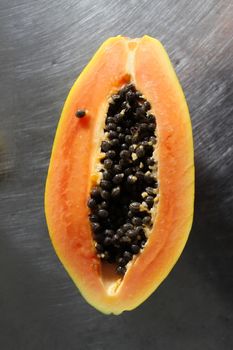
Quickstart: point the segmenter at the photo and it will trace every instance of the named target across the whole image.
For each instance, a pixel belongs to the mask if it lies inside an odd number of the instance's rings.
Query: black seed
[[[130,152],[126,150],[122,150],[120,153],[120,157],[123,159],[128,159],[130,156]]]
[[[151,105],[150,105],[149,101],[145,101],[144,104],[144,109],[147,111],[151,109]]]
[[[132,218],[132,224],[134,224],[136,226],[140,226],[142,223],[142,219],[138,217],[137,218],[136,216]]]
[[[132,136],[127,134],[125,137],[125,141],[127,144],[131,144],[132,140]]]
[[[153,114],[149,114],[147,117],[147,120],[151,123],[155,122],[155,116]]]
[[[127,263],[127,261],[122,257],[121,256],[118,260],[118,264],[121,266],[125,266]]]
[[[94,233],[98,232],[100,229],[100,224],[98,222],[95,222],[91,223],[91,226]]]
[[[121,191],[119,186],[114,188],[113,189],[111,193],[111,196],[114,197],[114,198],[119,196]]]
[[[110,255],[108,251],[105,251],[104,254],[104,258],[102,259],[107,260],[110,258]]]
[[[137,235],[140,234],[144,233],[144,230],[142,226],[137,226],[135,229],[135,231]]]
[[[131,249],[134,254],[138,254],[140,250],[140,247],[137,245],[133,244],[131,247]]]
[[[122,103],[122,109],[126,110],[125,111],[125,113],[129,112],[130,108],[130,104],[126,101]]]
[[[99,219],[97,215],[95,214],[91,214],[89,217],[91,222],[98,222]]]
[[[103,174],[103,179],[106,180],[110,180],[112,177],[111,173],[108,171],[104,171]]]
[[[120,237],[124,235],[124,230],[121,228],[117,229],[118,240],[119,239],[119,235]]]
[[[142,160],[138,160],[135,165],[135,163],[134,161],[135,167],[135,172],[142,171],[144,170],[142,170],[144,167],[144,159],[140,159]]]
[[[144,147],[143,146],[139,146],[136,150],[136,154],[138,158],[140,158],[144,157],[145,153]]]
[[[148,130],[148,125],[145,123],[141,123],[140,126],[140,132],[144,132]]]
[[[114,235],[114,230],[108,229],[107,228],[104,232],[105,236],[113,237]]]
[[[113,150],[109,150],[106,154],[107,157],[111,159],[112,159],[116,157],[116,152]]]
[[[119,139],[115,138],[117,139],[113,139],[111,142],[112,147],[115,148],[119,147],[120,144]]]
[[[129,105],[128,105],[127,101],[124,101],[121,106],[122,109],[126,109]]]
[[[119,133],[123,132],[122,131],[122,127],[121,126],[117,126],[116,131]]]
[[[120,242],[123,243],[131,243],[131,241],[130,237],[126,236],[122,236],[120,239]]]
[[[146,172],[146,175],[145,173],[144,177],[145,180],[148,184],[153,183],[154,179],[154,178],[150,172]]]
[[[123,171],[123,168],[126,168],[128,165],[129,167],[130,161],[129,159],[120,159],[119,164],[121,167]]]
[[[149,141],[150,139],[150,143],[151,141],[154,145],[156,142],[156,137],[154,136],[150,136]]]
[[[146,162],[148,166],[153,166],[155,164],[155,160],[151,157],[147,159]]]
[[[146,243],[146,241],[144,239],[141,243],[141,246],[143,249]]]
[[[98,253],[102,253],[104,250],[105,249],[101,246],[103,245],[100,245],[98,242],[95,247]]]
[[[100,183],[100,187],[105,190],[107,190],[111,189],[112,185],[110,181],[105,180],[101,180]]]
[[[136,109],[136,111],[135,115],[137,120],[139,120],[145,117],[145,113],[144,109],[143,109],[139,107],[139,108]]]
[[[134,105],[136,101],[136,97],[134,92],[130,91],[126,94],[126,98],[128,102],[130,105]]]
[[[76,117],[81,118],[83,118],[86,114],[85,110],[81,109],[80,109],[75,113]]]
[[[116,94],[114,95],[111,96],[111,97],[114,102],[118,102],[119,98],[120,100],[120,95]]]
[[[125,98],[125,95],[128,90],[127,87],[129,85],[125,85],[120,91],[119,93],[121,97],[121,98]]]
[[[131,238],[135,238],[137,234],[136,235],[135,230],[129,230],[126,232],[126,236],[130,237]]]
[[[121,150],[127,150],[128,149],[128,145],[124,143],[122,144],[121,145]]]
[[[90,209],[94,209],[95,208],[97,204],[95,200],[92,198],[91,197],[88,201],[88,206]]]
[[[132,137],[132,142],[134,143],[138,143],[139,139],[139,137],[138,133],[135,133]]]
[[[132,126],[130,129],[131,134],[133,135],[138,133],[139,126],[136,126],[139,124]]]
[[[118,135],[116,131],[111,130],[110,129],[109,134],[108,136],[110,140],[115,139],[119,136]]]
[[[153,146],[148,144],[146,147],[146,152],[148,156],[152,156],[153,150]]]
[[[137,167],[140,165],[141,159],[137,158],[133,161],[133,163],[135,167],[135,171],[138,171],[140,168]]]
[[[115,243],[119,243],[119,235],[117,234],[116,233],[113,237],[114,244]]]
[[[130,229],[133,229],[133,225],[129,223],[125,223],[127,224],[124,224],[122,228],[125,232]]]
[[[104,165],[106,169],[111,169],[113,164],[113,161],[110,159],[105,159],[104,161]]]
[[[129,90],[127,91],[129,92],[127,92],[125,97],[127,101],[128,100],[135,99],[135,93]]]
[[[113,183],[115,184],[119,184],[123,181],[124,175],[123,173],[119,173],[121,174],[116,174],[113,178]]]
[[[98,187],[94,187],[91,191],[91,197],[95,199],[98,199],[100,196],[100,189]]]
[[[112,101],[109,101],[109,107],[107,112],[107,116],[113,116],[116,112],[116,107]]]
[[[101,209],[108,209],[109,206],[107,202],[105,201],[103,201],[100,205]]]
[[[136,183],[137,179],[137,177],[133,175],[129,175],[127,178],[127,182],[130,184],[132,184]]]
[[[142,223],[145,225],[146,225],[150,224],[151,220],[151,217],[150,216],[146,216],[142,219]]]
[[[107,117],[106,122],[106,124],[113,123],[115,122],[113,121],[115,121],[113,117]]]
[[[110,131],[111,130],[115,131],[117,127],[118,126],[114,123],[109,123],[108,125],[107,123],[106,130]]]
[[[128,217],[131,218],[135,215],[134,214],[133,211],[129,210],[128,213]]]
[[[102,218],[107,218],[109,214],[107,210],[105,209],[100,209],[98,212],[99,217]]]
[[[136,145],[132,144],[134,145],[130,145],[129,150],[130,152],[134,152],[136,148]]]
[[[143,141],[139,144],[142,146],[146,149],[148,146],[148,142],[147,141]]]
[[[137,91],[136,90],[135,95],[137,98],[141,98],[141,92]]]
[[[107,236],[104,240],[104,244],[107,245],[111,245],[113,243],[112,238],[108,237]]]
[[[119,133],[118,138],[120,142],[123,142],[125,138],[125,135],[123,133]]]
[[[108,152],[106,151],[110,150],[111,146],[109,142],[105,141],[104,140],[101,144],[101,151],[104,152]]]
[[[117,173],[121,173],[122,172],[122,168],[119,164],[115,164],[113,167],[114,174]]]
[[[132,83],[128,83],[126,86],[127,91],[132,90],[134,93],[136,90],[135,85]]]
[[[110,197],[110,193],[108,191],[104,190],[102,190],[101,193],[101,197],[106,200],[108,200]]]
[[[132,212],[138,212],[140,209],[140,203],[138,202],[132,202],[129,207]]]
[[[154,198],[151,196],[147,196],[145,199],[145,201],[149,208],[151,208],[152,207],[154,202]]]
[[[125,251],[123,254],[123,255],[125,259],[125,260],[130,261],[131,260],[133,256],[132,255],[129,251]]]
[[[155,128],[155,124],[154,123],[150,123],[147,128],[149,132],[154,132]]]
[[[115,117],[115,122],[118,123],[123,120],[124,116],[121,114],[116,114]]]
[[[135,175],[138,179],[139,181],[143,181],[144,179],[144,173],[141,171],[137,171],[135,174]]]
[[[133,168],[126,168],[124,171],[125,176],[132,175],[133,171]]]
[[[94,240],[98,243],[102,245],[104,237],[103,236],[99,231],[98,233],[99,230],[96,231],[98,232],[94,232]]]
[[[126,270],[126,268],[122,266],[118,266],[116,270],[118,274],[123,275],[125,274]]]
[[[151,187],[146,187],[146,191],[149,195],[154,196],[155,196],[155,189]]]

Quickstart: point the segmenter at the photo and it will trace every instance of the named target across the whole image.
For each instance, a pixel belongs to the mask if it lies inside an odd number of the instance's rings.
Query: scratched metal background
[[[231,0],[160,1],[108,0],[93,1],[89,0],[0,0],[0,221],[0,350],[7,350],[108,350],[142,350],[146,349],[165,350],[233,350],[233,81],[233,4]],[[147,33],[160,39],[165,45],[184,88],[192,116],[195,144],[196,172],[196,207],[194,225],[184,253],[169,277],[154,294],[144,304],[134,311],[118,316],[104,316],[86,304],[60,264],[49,241],[43,210],[44,185],[54,134],[64,100],[76,77],[104,39],[120,33],[133,37]]]

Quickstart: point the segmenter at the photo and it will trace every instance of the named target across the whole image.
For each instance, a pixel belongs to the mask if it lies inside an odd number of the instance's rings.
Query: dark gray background
[[[233,5],[231,0],[130,1],[26,0],[1,0],[0,7],[0,228],[0,350],[7,350],[73,350],[91,349],[132,350],[150,349],[165,350],[233,350],[233,344],[233,132]],[[54,134],[64,100],[75,79],[101,43],[108,37],[119,34],[134,37],[140,36],[145,33],[157,37],[164,43],[178,74],[186,94],[192,118],[195,143],[196,177],[196,200],[194,225],[184,253],[169,277],[151,297],[137,309],[117,317],[102,315],[85,302],[57,259],[50,243],[45,222],[43,207],[44,186]]]

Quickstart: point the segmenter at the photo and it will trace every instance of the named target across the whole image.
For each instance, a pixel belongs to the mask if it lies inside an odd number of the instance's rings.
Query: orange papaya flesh
[[[45,199],[45,211],[50,237],[59,258],[86,300],[97,309],[105,313],[119,314],[126,310],[132,310],[140,304],[155,290],[168,274],[178,259],[185,245],[192,224],[194,193],[194,169],[192,132],[189,114],[184,95],[166,52],[160,42],[147,36],[137,39],[131,39],[119,36],[107,40],[100,48],[74,84],[66,101],[55,137],[46,184]],[[126,273],[122,276],[116,274],[112,264],[102,262],[97,253],[89,219],[90,211],[87,205],[93,185],[99,182],[98,174],[93,171],[93,165],[98,161],[97,157],[110,97],[131,82],[151,105],[151,110],[156,118],[156,132],[157,136],[156,151],[158,190],[158,201],[156,205],[156,214],[153,218],[153,226],[149,233],[146,245],[127,266]],[[76,118],[75,113],[80,110],[85,110],[83,118]]]

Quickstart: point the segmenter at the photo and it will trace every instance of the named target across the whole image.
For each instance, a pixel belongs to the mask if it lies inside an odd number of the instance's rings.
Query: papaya
[[[105,41],[75,82],[66,100],[57,129],[52,151],[45,189],[45,211],[49,233],[56,253],[83,296],[90,304],[103,313],[119,314],[124,311],[134,309],[150,296],[166,277],[178,259],[185,245],[192,225],[194,196],[194,163],[192,130],[188,108],[183,92],[171,63],[165,50],[159,41],[148,36],[135,39],[118,36]]]

